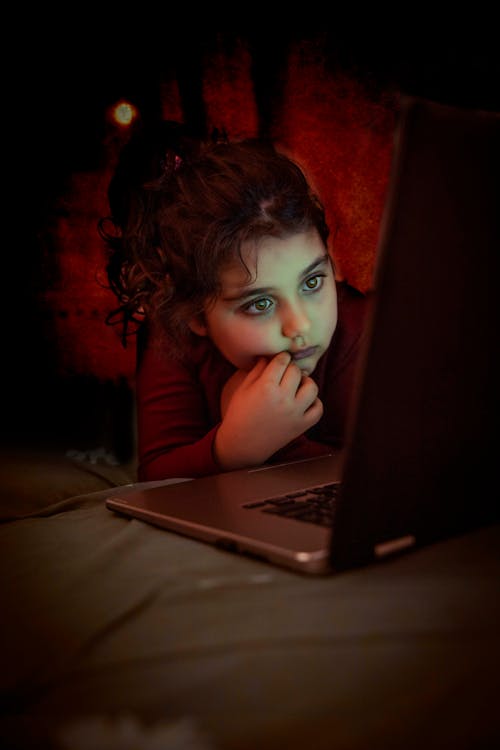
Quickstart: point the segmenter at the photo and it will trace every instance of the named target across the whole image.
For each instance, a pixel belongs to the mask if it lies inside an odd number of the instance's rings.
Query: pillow
[[[5,521],[23,518],[73,496],[93,492],[136,482],[136,458],[125,464],[118,464],[114,458],[102,449],[87,452],[69,451],[19,450],[3,451],[0,466],[0,520]]]

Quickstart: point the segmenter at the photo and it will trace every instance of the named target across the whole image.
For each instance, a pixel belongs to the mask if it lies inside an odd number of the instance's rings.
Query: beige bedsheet
[[[500,526],[481,529],[379,565],[325,578],[309,578],[231,554],[133,520],[125,520],[104,508],[107,489],[51,502],[47,508],[23,506],[21,518],[0,525],[1,612],[0,617],[2,642],[0,747],[102,750],[212,749],[235,750],[420,748],[493,748],[500,738],[499,702],[500,690]]]

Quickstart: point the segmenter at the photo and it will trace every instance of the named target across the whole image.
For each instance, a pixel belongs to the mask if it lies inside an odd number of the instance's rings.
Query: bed
[[[375,566],[317,579],[282,570],[117,515],[106,509],[104,501],[111,487],[120,485],[126,493],[135,481],[135,465],[109,465],[102,456],[30,453],[2,456],[1,627],[2,642],[0,747],[75,750],[173,749],[208,750],[375,748],[494,748],[500,739],[498,700],[500,693],[500,527],[490,525]]]

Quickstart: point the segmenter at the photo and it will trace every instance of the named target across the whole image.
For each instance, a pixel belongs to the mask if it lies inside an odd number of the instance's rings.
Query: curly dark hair
[[[181,350],[187,336],[191,335],[188,323],[203,311],[220,293],[220,271],[228,262],[241,255],[243,243],[254,242],[266,236],[283,237],[315,228],[326,246],[329,232],[322,203],[309,185],[301,168],[285,154],[278,152],[270,142],[249,139],[233,143],[209,140],[203,142],[187,137],[181,127],[170,123],[161,150],[150,147],[147,157],[144,150],[145,140],[141,140],[142,150],[131,142],[119,163],[109,189],[112,232],[105,230],[105,220],[101,220],[100,231],[109,248],[107,270],[110,285],[120,304],[108,317],[108,322],[120,322],[124,341],[131,322],[139,324],[144,318],[159,326]]]

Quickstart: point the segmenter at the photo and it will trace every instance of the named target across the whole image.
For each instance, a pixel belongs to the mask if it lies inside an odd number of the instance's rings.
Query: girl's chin
[[[314,372],[317,363],[316,362],[308,366],[304,364],[303,366],[297,363],[299,367],[299,368],[304,376],[309,376]]]

